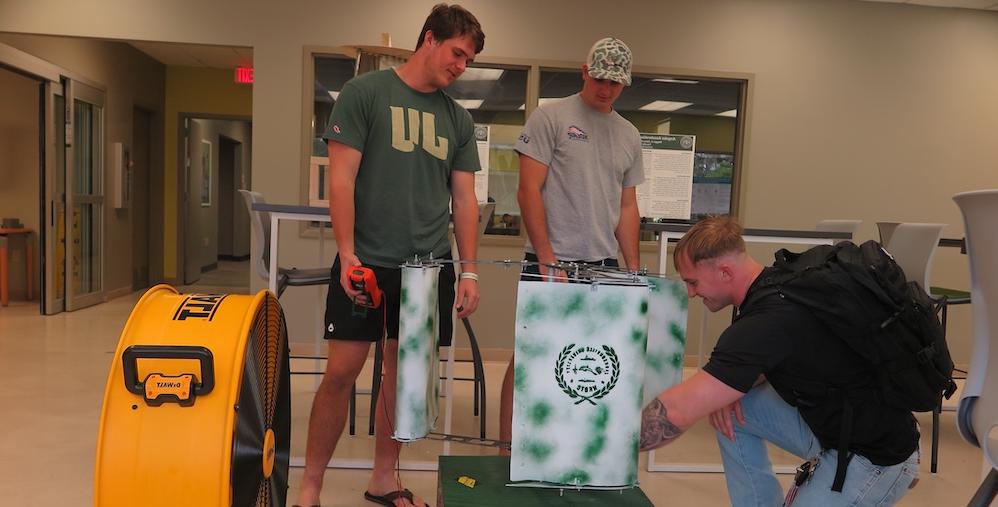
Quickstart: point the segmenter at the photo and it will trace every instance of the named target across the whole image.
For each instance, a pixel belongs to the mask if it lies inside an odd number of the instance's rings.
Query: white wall
[[[810,228],[821,218],[863,218],[860,237],[874,237],[874,221],[892,219],[949,223],[944,236],[962,236],[959,212],[949,197],[962,190],[998,187],[998,156],[991,138],[998,121],[998,13],[840,0],[665,0],[609,3],[592,0],[553,0],[544,2],[471,0],[462,3],[481,19],[487,36],[483,59],[492,56],[581,61],[593,40],[611,33],[631,45],[638,65],[751,73],[753,94],[747,108],[747,130],[740,215],[752,227]],[[12,31],[253,46],[256,77],[253,93],[253,188],[266,190],[268,201],[303,202],[295,169],[304,167],[302,129],[302,53],[305,45],[378,44],[381,32],[390,32],[397,46],[410,48],[433,1],[304,1],[291,4],[264,1],[166,2],[40,0],[0,4],[0,31]],[[503,303],[478,317],[481,339],[491,344],[509,343],[511,305]],[[935,281],[958,287],[968,286],[966,259],[948,249],[937,256]],[[287,227],[281,238],[290,263],[313,264],[312,242],[300,239],[297,228]],[[967,359],[969,310],[955,309],[950,336],[959,361]],[[309,321],[314,294],[302,290],[284,296],[293,324]],[[484,291],[509,291],[511,273],[483,276]],[[482,257],[499,252],[484,247]],[[508,292],[495,300],[509,301]]]

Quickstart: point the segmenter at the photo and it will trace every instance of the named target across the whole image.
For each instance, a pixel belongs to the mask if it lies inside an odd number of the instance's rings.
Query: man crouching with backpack
[[[739,314],[721,336],[707,364],[691,378],[663,392],[642,411],[641,450],[655,449],[673,441],[698,420],[708,415],[717,432],[729,495],[733,506],[779,506],[894,505],[917,481],[919,470],[918,430],[912,412],[892,407],[871,394],[876,381],[871,367],[802,306],[786,301],[772,288],[763,287],[774,268],[765,268],[746,253],[741,226],[731,217],[713,217],[695,224],[675,247],[673,262],[686,285],[690,299],[699,296],[712,313],[734,304]],[[786,498],[771,467],[766,441],[805,460]]]

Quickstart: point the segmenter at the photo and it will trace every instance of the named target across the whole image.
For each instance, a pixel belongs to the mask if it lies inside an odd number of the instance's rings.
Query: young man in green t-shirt
[[[324,136],[328,141],[330,213],[338,251],[327,300],[325,337],[329,340],[328,366],[315,396],[309,426],[305,468],[297,505],[318,506],[324,471],[344,427],[351,388],[366,361],[371,343],[384,339],[384,377],[377,402],[374,469],[364,496],[370,501],[389,506],[426,505],[398,483],[395,471],[401,445],[391,438],[397,366],[400,287],[400,264],[414,257],[449,258],[448,226],[452,208],[454,228],[460,259],[476,259],[478,209],[473,174],[480,169],[471,115],[441,90],[455,81],[484,47],[484,34],[473,14],[457,5],[437,4],[427,18],[413,55],[399,68],[368,73],[348,81],[338,97]],[[474,264],[463,264],[455,299],[453,266],[448,264],[440,271],[440,344],[450,344],[452,304],[463,318],[478,308],[479,292]],[[354,301],[361,294],[351,287],[348,276],[351,268],[362,265],[372,268],[385,295],[383,309],[355,312]]]

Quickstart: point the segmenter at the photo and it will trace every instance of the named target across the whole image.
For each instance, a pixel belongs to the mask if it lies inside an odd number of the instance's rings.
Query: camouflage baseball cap
[[[591,77],[598,79],[606,79],[627,85],[631,84],[632,52],[624,42],[615,38],[609,37],[597,41],[590,50],[587,60],[588,72]]]

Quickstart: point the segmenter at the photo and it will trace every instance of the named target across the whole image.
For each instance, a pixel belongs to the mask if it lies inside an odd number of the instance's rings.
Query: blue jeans
[[[795,408],[786,403],[767,382],[754,387],[740,400],[746,423],[742,425],[735,422],[734,442],[717,432],[729,495],[733,506],[782,506],[784,493],[774,474],[766,445],[767,441],[805,460],[817,457],[818,464],[810,480],[800,487],[793,506],[888,506],[894,504],[909,491],[919,472],[919,449],[905,461],[893,466],[878,466],[856,453],[849,463],[842,492],[831,491],[831,487],[836,469],[838,452],[833,449],[822,449],[818,440]]]

